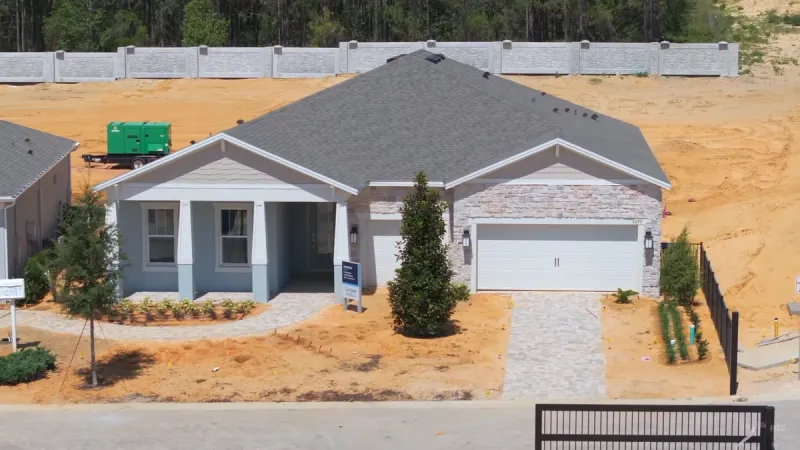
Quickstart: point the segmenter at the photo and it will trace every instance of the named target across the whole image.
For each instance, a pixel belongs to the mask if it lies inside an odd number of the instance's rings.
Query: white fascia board
[[[461,184],[515,163],[528,157],[556,146],[561,146],[580,154],[588,158],[625,173],[648,182],[665,189],[671,189],[671,184],[642,173],[622,164],[616,162],[560,138],[556,138],[520,153],[488,166],[445,184],[445,189],[450,189]]]
[[[222,139],[222,135],[218,134],[189,146],[182,150],[174,152],[167,156],[159,159],[140,168],[131,171],[127,173],[111,179],[105,182],[101,183],[94,187],[93,191],[103,191],[119,183],[125,182],[138,176],[170,163],[194,152],[198,150],[206,147]]]
[[[224,139],[233,144],[273,161],[278,163],[323,182],[355,195],[358,194],[359,190],[339,182],[300,165],[292,162],[281,157],[223,133],[222,135]]]
[[[170,163],[180,158],[205,148],[219,141],[228,142],[250,152],[278,163],[349,193],[354,194],[358,194],[358,190],[312,171],[304,167],[253,146],[230,136],[224,133],[220,133],[144,166],[98,185],[93,189],[96,191],[102,191],[116,184],[130,180],[140,175]]]
[[[369,183],[369,187],[414,187],[415,182],[411,181],[373,181]],[[440,181],[429,181],[428,184],[429,187],[445,187],[445,183]]]

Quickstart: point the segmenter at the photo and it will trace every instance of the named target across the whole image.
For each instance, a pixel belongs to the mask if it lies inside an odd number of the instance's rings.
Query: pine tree
[[[221,46],[226,45],[228,38],[228,20],[219,15],[215,10],[211,0],[191,0],[186,4],[183,24],[182,28],[183,34],[183,46],[189,47],[202,45],[211,46]]]
[[[661,289],[667,299],[676,300],[683,305],[691,304],[700,285],[700,274],[697,250],[690,244],[688,228],[684,227],[677,239],[665,250],[662,259],[660,279]]]
[[[428,187],[426,175],[422,171],[416,176],[414,190],[405,197],[402,208],[401,239],[399,256],[401,263],[394,280],[388,283],[389,295],[395,329],[409,336],[427,337],[441,334],[449,320],[457,303],[451,283],[453,272],[447,254],[447,247],[443,240],[445,229],[443,215],[446,210],[446,203],[441,200],[439,192],[435,189]]]
[[[120,259],[118,234],[115,227],[106,225],[106,208],[99,194],[85,187],[78,201],[68,209],[63,220],[63,233],[55,247],[56,259],[56,267],[60,270],[59,295],[58,300],[69,314],[83,317],[90,322],[90,349],[92,386],[98,386],[96,366],[94,323],[96,317],[109,312],[112,305],[116,302],[118,281],[121,274],[118,263]]]

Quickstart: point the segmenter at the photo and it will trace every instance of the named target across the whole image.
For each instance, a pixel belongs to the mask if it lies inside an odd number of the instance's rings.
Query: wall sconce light
[[[350,228],[349,239],[351,244],[355,244],[357,243],[358,235],[358,227],[354,226]]]
[[[645,249],[649,249],[647,250],[653,249],[653,236],[651,231],[647,231],[645,232],[644,243]]]
[[[470,247],[470,234],[469,230],[465,229],[463,232],[462,239],[462,244],[464,248],[466,248]]]

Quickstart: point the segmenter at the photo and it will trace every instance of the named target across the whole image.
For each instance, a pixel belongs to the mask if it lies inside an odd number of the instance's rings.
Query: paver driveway
[[[602,346],[602,334],[600,320],[600,299],[603,294],[593,293],[515,293],[503,395],[504,399],[589,399],[606,398],[605,363]]]

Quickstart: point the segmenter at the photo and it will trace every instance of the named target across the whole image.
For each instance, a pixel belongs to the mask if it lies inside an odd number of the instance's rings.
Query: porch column
[[[118,217],[118,201],[108,201],[106,205],[106,226],[111,227],[118,231],[117,223],[118,223],[117,215]],[[123,296],[123,278],[120,276],[117,281],[116,297],[119,301]],[[113,269],[119,269],[119,260],[115,258],[111,263]],[[114,250],[119,254],[119,247]]]
[[[266,219],[266,209],[264,201],[255,201],[254,206],[252,244],[252,285],[253,301],[264,303],[269,302],[268,259]]]
[[[193,262],[193,248],[192,215],[191,201],[180,201],[178,220],[177,266],[178,268],[178,281],[179,295],[180,299],[188,299],[193,301],[196,295],[194,279]]]
[[[344,303],[344,298],[342,292],[341,278],[342,276],[342,261],[350,261],[349,231],[348,222],[347,201],[338,201],[336,206],[335,223],[334,248],[333,256],[334,264],[334,286],[336,299],[337,303]]]

